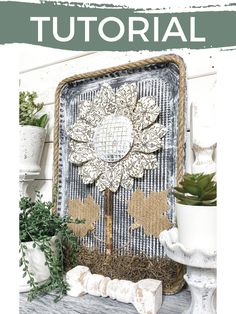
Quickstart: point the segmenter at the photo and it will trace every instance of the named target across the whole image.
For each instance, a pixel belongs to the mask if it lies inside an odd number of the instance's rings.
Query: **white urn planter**
[[[183,244],[187,248],[191,250],[199,249],[206,252],[215,252],[217,245],[216,241],[217,235],[216,236],[217,228],[217,206],[197,206],[185,205],[177,203],[176,206],[177,221],[179,238],[179,242]]]
[[[217,286],[216,277],[216,252],[212,253],[203,251],[198,249],[190,250],[185,247],[179,240],[179,233],[177,228],[172,228],[168,230],[162,231],[160,235],[160,241],[163,246],[168,257],[179,263],[187,265],[187,273],[183,276],[190,289],[191,293],[191,303],[188,309],[181,313],[184,314],[216,314],[216,290]]]
[[[41,127],[25,125],[20,126],[20,152],[19,156],[20,160],[20,174],[33,174],[38,175],[41,169],[40,164],[44,144],[46,136],[46,129]]]
[[[22,244],[27,246],[26,254],[25,258],[29,263],[29,270],[33,275],[35,282],[40,283],[42,283],[48,279],[50,275],[50,273],[49,269],[47,265],[45,265],[45,258],[44,254],[37,245],[34,249],[32,240],[31,242],[30,242],[26,242]],[[30,278],[29,278],[28,274],[24,277],[23,278],[24,271],[24,267],[23,264],[20,268],[19,273],[19,291],[22,292],[28,292],[31,288],[29,284],[26,282],[28,282]],[[55,245],[56,236],[55,236],[51,239],[50,243],[54,251],[56,250]]]

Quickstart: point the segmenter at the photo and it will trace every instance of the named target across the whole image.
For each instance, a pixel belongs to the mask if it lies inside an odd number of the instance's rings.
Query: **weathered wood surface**
[[[86,293],[94,296],[109,297],[120,302],[133,304],[139,314],[156,314],[162,304],[162,284],[160,280],[150,279],[144,279],[135,283],[131,281],[125,280],[111,279],[111,278],[96,274],[91,274],[89,268],[84,266],[77,266],[66,273],[66,280],[70,288],[67,293],[67,295],[75,297],[83,296]]]
[[[54,298],[52,294],[39,298],[31,302],[27,302],[27,294],[21,292],[20,297],[20,314],[33,314],[31,313],[40,314],[96,314],[137,314],[137,312],[133,305],[121,303],[117,301],[113,300],[109,298],[103,298],[87,295],[80,297],[76,298],[68,296],[65,296],[62,300],[57,303],[54,302]],[[172,296],[164,296],[162,306],[158,314],[178,314],[182,313],[186,309],[187,309],[190,303],[190,294],[188,290],[184,289],[184,290],[177,294]]]

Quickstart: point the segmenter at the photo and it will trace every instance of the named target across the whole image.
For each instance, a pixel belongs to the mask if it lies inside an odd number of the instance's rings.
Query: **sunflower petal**
[[[107,166],[104,173],[100,176],[97,182],[97,185],[100,191],[102,191],[106,189],[107,188],[111,190],[112,192],[116,192],[120,184],[122,173],[122,168],[120,164],[116,164],[113,168],[113,166]]]
[[[93,131],[90,125],[88,125],[85,121],[79,120],[75,123],[67,129],[67,134],[74,140],[81,142],[87,142],[91,140],[93,136]]]
[[[132,118],[133,122],[137,125],[140,125],[141,129],[143,129],[147,127],[153,123],[157,118],[160,112],[160,107],[157,105],[155,101],[155,97],[142,97],[138,102]]]
[[[134,178],[130,177],[128,173],[124,173],[122,176],[122,177],[120,185],[124,188],[130,190],[132,189],[134,182]]]
[[[157,158],[156,155],[151,153],[152,154],[146,154],[140,153],[141,157],[142,157],[142,161],[144,169],[152,170],[157,168],[158,166]]]
[[[87,119],[86,118],[88,114],[89,114],[92,109],[92,102],[85,100],[81,102],[80,105],[79,118]]]
[[[94,182],[101,174],[104,170],[104,164],[101,160],[97,159],[93,160],[91,160],[89,161],[81,167],[80,174],[82,177],[84,185],[85,184],[90,184]]]
[[[99,191],[101,191],[101,192],[105,190],[107,187],[107,183],[105,179],[104,174],[102,174],[98,179],[96,182],[96,186],[98,187]]]
[[[161,148],[163,145],[161,138],[166,134],[167,130],[164,126],[158,123],[156,123],[149,128],[143,130],[141,134],[141,140],[140,142],[136,142],[134,146],[134,151],[138,151],[146,153],[151,153]]]
[[[139,154],[135,153],[131,153],[128,157],[124,162],[124,172],[127,172],[129,176],[136,178],[142,178],[143,176],[143,168],[142,159]]]
[[[93,112],[95,112],[100,109],[102,109],[103,110],[99,113],[101,114],[102,112],[104,116],[110,114],[114,113],[116,108],[115,95],[115,94],[112,88],[109,84],[105,83],[101,86],[101,88],[97,93],[93,101],[93,103],[95,107]]]
[[[116,113],[128,116],[132,113],[135,107],[137,99],[138,91],[137,93],[137,88],[135,83],[130,83],[132,84],[125,83],[119,87],[116,93],[116,97],[117,109]]]
[[[81,102],[79,115],[79,119],[77,121],[85,120],[89,125],[93,126],[93,127],[98,125],[98,124],[104,116],[105,114],[102,108],[98,107],[95,109],[93,102],[91,102],[86,100],[82,102]]]
[[[71,151],[69,155],[69,160],[73,163],[80,165],[90,160],[95,159],[95,157],[96,157],[94,152],[87,144],[83,143],[78,143],[74,141],[71,141],[70,143],[70,147]]]

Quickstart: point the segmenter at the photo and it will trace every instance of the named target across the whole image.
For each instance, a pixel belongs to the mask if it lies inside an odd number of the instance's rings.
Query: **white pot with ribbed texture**
[[[179,204],[177,202],[176,206],[177,222],[179,238],[179,242],[183,244],[186,249],[199,249],[209,253],[216,251],[217,243],[216,239],[217,237],[217,206],[195,206]]]
[[[23,242],[22,245],[24,245],[28,248],[25,250],[26,256],[25,254],[25,258],[29,263],[29,270],[33,275],[35,282],[40,283],[42,283],[48,279],[50,275],[49,269],[47,265],[45,265],[45,256],[38,246],[37,245],[34,249],[33,245],[33,241],[29,242]],[[25,277],[24,276],[24,265],[22,265],[19,270],[19,288],[20,292],[26,292],[30,290],[31,288],[29,283],[28,282],[30,278],[29,277],[27,273]],[[51,248],[52,246],[53,251],[55,251],[55,244],[56,236],[53,236],[50,242]]]
[[[46,129],[41,127],[25,125],[20,127],[20,151],[19,155],[20,161],[20,173],[27,173],[39,174],[41,169],[40,167],[40,163],[42,155],[45,140],[46,136]]]

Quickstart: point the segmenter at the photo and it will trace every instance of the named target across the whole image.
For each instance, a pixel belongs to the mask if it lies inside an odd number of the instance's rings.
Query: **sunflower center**
[[[132,123],[129,118],[124,116],[114,115],[108,115],[101,121],[100,125],[96,127],[94,134],[93,142],[94,148],[98,157],[103,160],[109,162],[115,162],[121,160],[130,150],[132,146],[133,142],[133,127]]]

